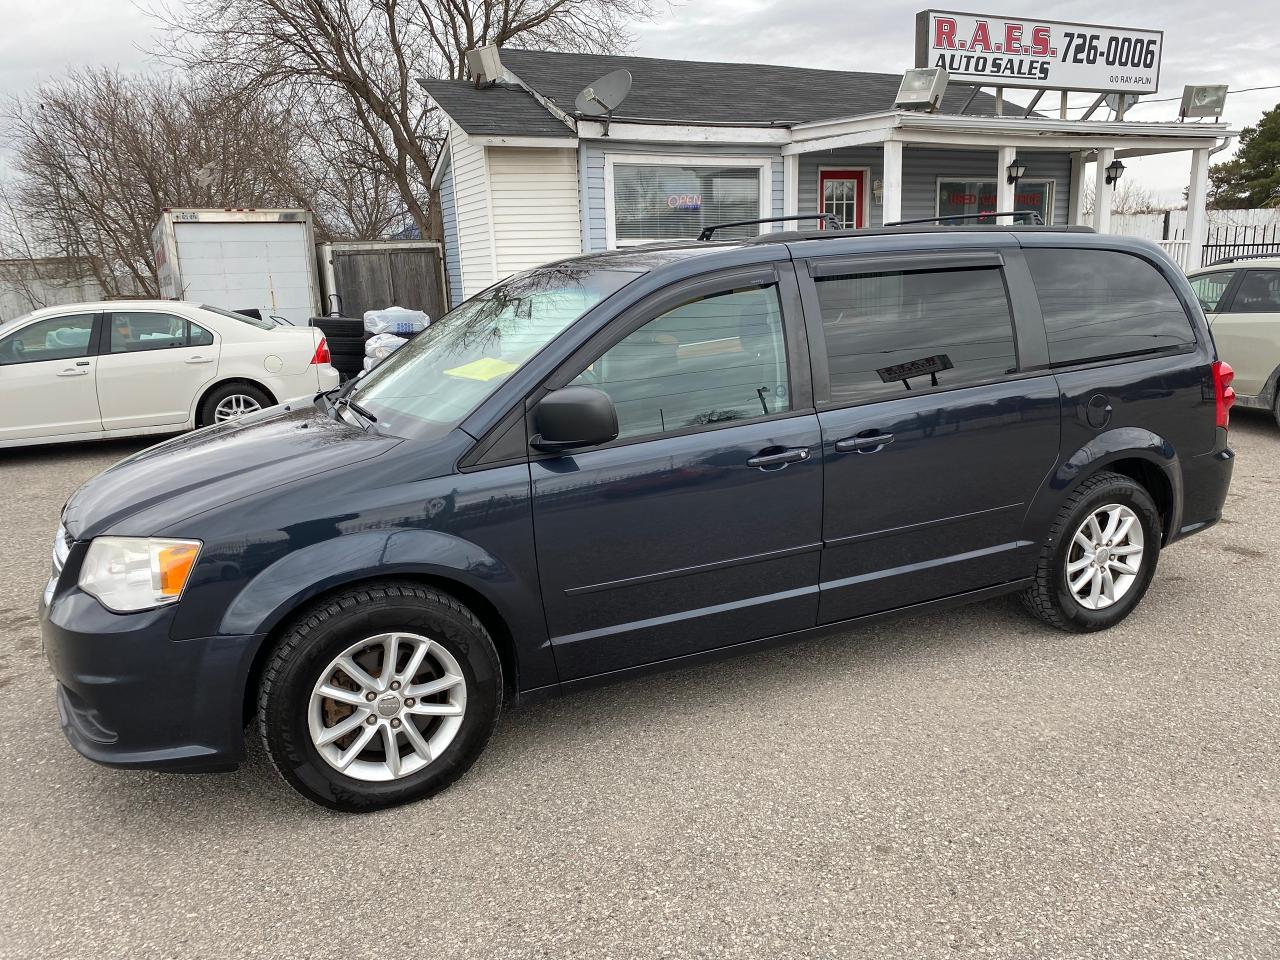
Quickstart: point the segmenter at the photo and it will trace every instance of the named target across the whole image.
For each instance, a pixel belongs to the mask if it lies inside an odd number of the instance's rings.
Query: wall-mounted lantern
[[[1120,160],[1116,159],[1105,168],[1106,176],[1105,181],[1106,185],[1111,185],[1119,181],[1125,170],[1125,166]]]
[[[1007,166],[1007,182],[1015,186],[1026,175],[1026,166],[1019,158],[1015,157],[1013,161]]]
[[[874,202],[878,205],[882,205],[884,192],[884,183],[882,178],[875,178],[872,182],[872,191]]]

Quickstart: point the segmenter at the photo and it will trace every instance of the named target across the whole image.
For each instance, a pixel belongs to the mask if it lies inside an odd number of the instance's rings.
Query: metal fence
[[[1209,265],[1224,259],[1273,255],[1280,255],[1280,225],[1273,225],[1233,227],[1211,231],[1204,247],[1201,265]]]

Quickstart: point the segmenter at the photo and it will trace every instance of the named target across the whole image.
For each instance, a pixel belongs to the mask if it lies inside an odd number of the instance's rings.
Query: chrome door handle
[[[746,460],[747,466],[765,470],[776,467],[784,467],[790,463],[806,461],[810,456],[810,449],[803,447],[786,449],[771,453],[761,453]]]
[[[197,355],[187,358],[184,362],[187,364],[202,364],[214,361],[212,357],[205,357]]]
[[[837,440],[835,444],[835,452],[840,453],[854,452],[863,453],[871,453],[876,452],[886,445],[893,442],[895,436],[889,433],[878,433],[867,436],[858,436]]]

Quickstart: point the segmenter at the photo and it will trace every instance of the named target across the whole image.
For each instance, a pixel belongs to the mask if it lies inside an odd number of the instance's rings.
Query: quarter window
[[[1235,275],[1235,271],[1224,271],[1199,276],[1191,279],[1191,285],[1205,312],[1211,312],[1217,310],[1222,298]]]
[[[831,402],[839,404],[891,398],[917,392],[973,385],[998,379],[1016,370],[1016,355],[1010,307],[1000,269],[990,268],[838,276],[816,280],[828,361]]]
[[[604,390],[615,403],[622,438],[657,434],[760,417],[789,410],[790,401],[781,309],[777,286],[735,289],[689,301],[661,314],[610,348],[572,382]]]
[[[1028,249],[1025,256],[1037,290],[1048,335],[1048,345],[1051,363],[1058,365],[1165,350],[1195,343],[1194,334],[1185,310],[1168,282],[1150,263],[1134,256],[1113,251],[1074,249]]]
[[[189,346],[211,346],[215,342],[212,333],[204,328],[192,322],[188,321],[189,341]]]
[[[94,314],[78,314],[44,319],[28,325],[0,341],[0,365],[87,357],[90,352],[94,319]]]
[[[186,320],[167,313],[141,312],[113,312],[110,316],[111,331],[110,348],[113,354],[175,348],[184,346],[186,338]]]
[[[1247,270],[1231,306],[1231,313],[1280,313],[1280,271],[1264,270]]]

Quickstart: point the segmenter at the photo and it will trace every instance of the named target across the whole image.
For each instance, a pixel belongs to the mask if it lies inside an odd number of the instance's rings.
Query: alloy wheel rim
[[[214,415],[214,422],[219,423],[227,421],[261,409],[261,405],[251,396],[239,394],[233,394],[220,401],[215,408]]]
[[[369,782],[385,782],[405,778],[425,768],[445,751],[461,728],[466,706],[466,684],[458,660],[437,642],[419,634],[398,632],[378,634],[353,644],[331,660],[314,684],[308,707],[308,726],[313,746],[328,765],[348,777]]]
[[[1100,610],[1119,602],[1132,588],[1141,572],[1145,549],[1142,525],[1136,513],[1128,506],[1113,503],[1095,509],[1080,525],[1074,534],[1068,550],[1065,577],[1067,588],[1076,601],[1088,610]]]

